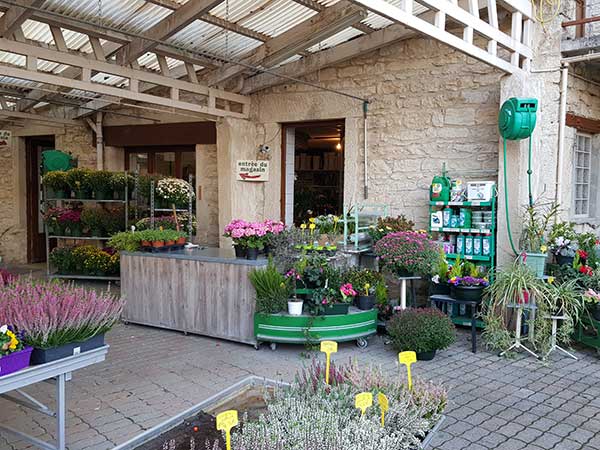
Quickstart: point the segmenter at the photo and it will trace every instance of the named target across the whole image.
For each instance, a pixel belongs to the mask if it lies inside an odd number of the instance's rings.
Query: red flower
[[[579,268],[579,272],[586,275],[591,276],[593,275],[593,272],[592,268],[588,266],[583,265]]]
[[[577,253],[581,259],[587,259],[588,257],[588,253],[585,251],[580,249],[576,251],[578,252]]]

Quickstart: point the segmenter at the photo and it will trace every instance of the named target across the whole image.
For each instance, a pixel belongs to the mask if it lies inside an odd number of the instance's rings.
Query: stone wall
[[[196,206],[197,210],[197,218],[198,224],[197,237],[199,242],[211,245],[217,245],[219,241],[219,237],[220,233],[218,220],[219,202],[218,194],[217,163],[217,145],[196,145],[196,154],[197,192],[199,193]]]

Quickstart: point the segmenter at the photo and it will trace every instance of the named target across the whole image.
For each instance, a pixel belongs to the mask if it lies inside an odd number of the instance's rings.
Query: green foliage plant
[[[292,289],[290,281],[284,275],[280,273],[271,258],[266,267],[254,269],[250,271],[249,276],[251,282],[256,292],[256,312],[268,314],[272,314],[280,312],[287,308],[287,302],[292,294]]]
[[[409,351],[414,351],[418,353],[429,352],[436,350],[442,350],[450,346],[455,340],[455,329],[454,325],[449,317],[436,308],[425,308],[419,309],[413,308],[409,308],[398,312],[387,322],[387,331],[390,336],[392,346],[396,352]]]

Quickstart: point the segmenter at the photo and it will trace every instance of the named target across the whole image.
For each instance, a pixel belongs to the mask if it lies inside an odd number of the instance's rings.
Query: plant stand
[[[72,372],[90,365],[104,361],[109,347],[105,346],[75,355],[45,364],[34,366],[5,376],[0,378],[0,397],[4,398],[17,404],[54,418],[56,422],[56,444],[49,443],[4,424],[0,424],[0,430],[15,435],[39,448],[49,450],[66,450],[66,381],[70,380]],[[23,388],[42,381],[56,380],[56,412],[30,395],[22,391]],[[20,394],[22,398],[7,394],[10,390]]]
[[[515,309],[517,317],[516,318],[516,322],[515,339],[514,343],[505,350],[500,353],[499,356],[503,356],[510,351],[514,349],[514,350],[523,349],[534,357],[539,359],[539,356],[534,352],[524,345],[523,346],[522,341],[527,340],[533,340],[533,329],[531,328],[527,337],[521,339],[522,321],[523,313],[526,308],[532,310],[532,316],[534,317],[536,307],[534,305],[530,305],[526,307],[522,304],[512,304],[506,306],[509,308]]]
[[[578,360],[578,358],[568,351],[563,348],[557,344],[557,336],[558,320],[564,320],[568,317],[562,316],[547,316],[543,318],[552,320],[551,346],[548,352],[544,355],[543,359],[547,359],[548,357],[553,351],[558,350],[562,352],[573,359]]]
[[[411,289],[411,306],[416,308],[416,290],[414,282],[422,278],[418,276],[410,276],[408,277],[397,277],[400,282],[400,306],[402,310],[406,309],[407,305],[406,299],[407,289],[407,281],[410,281]]]
[[[478,307],[481,303],[473,300],[465,300],[455,299],[447,295],[432,295],[430,297],[431,307],[437,307],[445,313],[450,315],[449,311],[452,311],[453,305],[465,305],[470,307],[471,311],[471,318],[470,322],[472,346],[472,352],[476,353],[477,346],[476,341],[477,337],[476,330],[477,321],[476,319]],[[444,309],[444,304],[445,306],[445,312]]]

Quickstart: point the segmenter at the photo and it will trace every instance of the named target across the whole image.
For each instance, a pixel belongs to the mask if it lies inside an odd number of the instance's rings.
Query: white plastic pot
[[[288,301],[288,313],[289,315],[298,316],[302,315],[303,309],[303,301]]]

